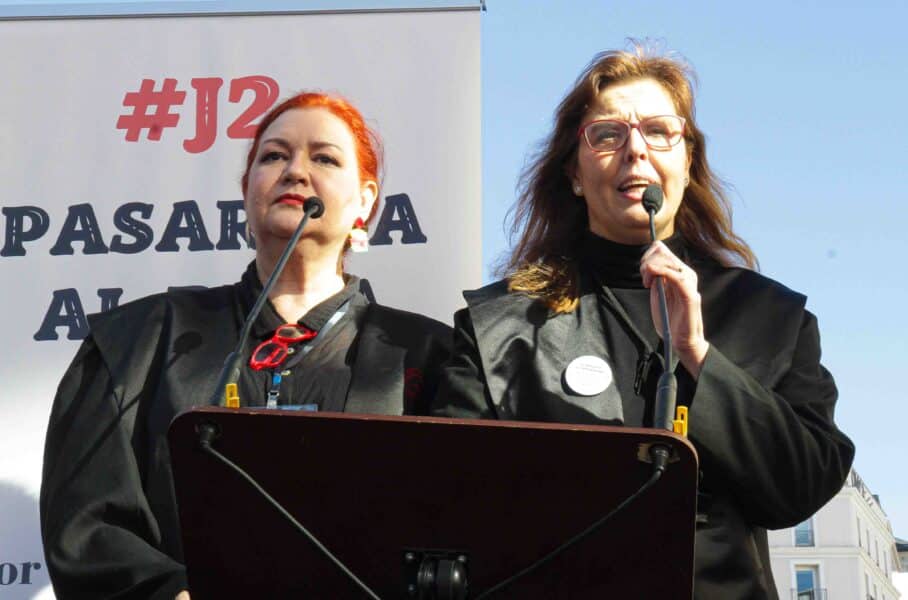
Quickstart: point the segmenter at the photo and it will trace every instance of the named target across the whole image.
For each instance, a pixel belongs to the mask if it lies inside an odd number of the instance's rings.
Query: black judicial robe
[[[697,382],[679,366],[679,404],[689,405],[689,438],[698,451],[701,469],[695,549],[695,599],[749,599],[778,598],[770,567],[766,529],[790,527],[806,519],[838,492],[849,470],[855,452],[851,441],[835,426],[833,415],[837,392],[832,376],[821,366],[819,336],[815,317],[805,309],[806,297],[748,269],[726,268],[705,257],[687,256],[685,261],[698,272],[705,331],[710,347]],[[586,284],[577,311],[552,316],[541,304],[520,293],[509,293],[504,281],[464,294],[468,307],[455,315],[454,354],[445,371],[432,413],[436,415],[594,424],[615,424],[615,411],[606,392],[591,398],[569,394],[563,383],[564,368],[577,356],[597,353],[603,330],[615,326],[601,309],[599,292]],[[651,426],[643,416],[651,414],[626,392],[618,401],[617,418],[627,426]],[[606,348],[612,356],[634,348]],[[649,375],[652,381],[662,369],[656,367]]]
[[[45,555],[58,598],[131,598],[172,600],[179,590],[187,588],[166,434],[171,419],[183,410],[208,403],[226,355],[236,344],[245,310],[236,285],[204,290],[184,290],[140,299],[103,314],[90,317],[91,332],[61,382],[53,408],[47,436],[40,506]],[[426,317],[370,303],[365,306],[365,313],[347,358],[352,374],[344,408],[346,412],[389,414],[424,413],[438,382],[438,367],[449,354],[450,327]]]

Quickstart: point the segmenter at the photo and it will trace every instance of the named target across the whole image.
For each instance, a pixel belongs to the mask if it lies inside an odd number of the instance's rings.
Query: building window
[[[857,523],[858,537],[859,547],[863,547],[862,535],[860,519],[861,518],[857,517]]]
[[[818,567],[814,566],[796,566],[796,572],[797,600],[820,600],[820,596],[818,582]]]
[[[803,547],[804,546],[814,546],[814,535],[812,519],[809,519],[797,525],[795,529],[795,546]]]

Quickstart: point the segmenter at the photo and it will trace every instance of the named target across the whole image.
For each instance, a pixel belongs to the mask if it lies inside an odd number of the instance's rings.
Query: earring
[[[574,194],[578,196],[582,196],[582,187],[579,185],[574,185],[573,190]]]
[[[685,188],[689,186],[690,180],[689,176],[685,176],[684,181],[684,186]]]
[[[349,235],[351,250],[356,253],[364,253],[368,251],[369,244],[368,241],[368,232],[362,218],[357,218]]]

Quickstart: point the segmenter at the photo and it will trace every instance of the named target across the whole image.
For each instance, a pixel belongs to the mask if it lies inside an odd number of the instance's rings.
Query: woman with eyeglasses
[[[805,297],[755,272],[753,251],[732,230],[730,208],[723,187],[708,165],[704,135],[697,126],[688,67],[637,45],[633,52],[611,51],[597,56],[557,108],[554,128],[523,176],[514,229],[519,235],[503,281],[464,294],[468,307],[455,315],[454,355],[446,370],[432,413],[445,416],[652,427],[655,389],[662,367],[657,278],[664,282],[678,385],[677,404],[689,407],[689,438],[698,451],[700,468],[694,578],[696,598],[776,598],[765,529],[791,526],[809,517],[839,490],[849,470],[854,446],[832,421],[837,392],[832,376],[821,366],[817,319],[805,309]],[[643,205],[644,191],[652,185],[661,188],[664,204],[654,217],[655,243],[651,243],[649,216]]]
[[[396,414],[425,413],[438,381],[438,366],[449,354],[450,328],[426,317],[382,306],[371,299],[367,282],[343,271],[345,251],[366,248],[366,227],[376,212],[381,164],[379,143],[356,108],[342,98],[306,92],[282,102],[262,119],[248,155],[242,186],[249,229],[255,240],[255,259],[236,284],[199,291],[183,290],[141,299],[90,319],[91,331],[59,386],[47,434],[40,510],[47,565],[58,598],[188,598],[166,434],[171,419],[184,409],[209,403],[227,353],[238,343],[240,328],[303,215],[303,201],[315,195],[325,203],[323,216],[310,220],[258,318],[253,323],[238,386],[242,406]]]

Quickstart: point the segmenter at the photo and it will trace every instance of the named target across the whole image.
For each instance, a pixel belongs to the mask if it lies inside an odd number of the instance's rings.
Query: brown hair
[[[292,109],[315,108],[324,108],[343,121],[349,128],[353,136],[361,181],[372,180],[379,188],[382,163],[382,147],[379,137],[366,125],[362,115],[357,108],[343,98],[318,92],[308,92],[295,95],[272,108],[258,124],[255,136],[247,156],[246,169],[241,179],[241,185],[244,196],[247,190],[249,174],[258,151],[262,136],[269,126],[283,113]],[[376,198],[366,224],[372,220],[376,213],[379,203]]]
[[[541,300],[554,312],[571,312],[576,306],[579,294],[578,251],[577,243],[589,226],[585,201],[572,193],[570,175],[576,165],[578,142],[577,132],[589,107],[603,90],[611,85],[639,79],[652,79],[661,85],[671,97],[679,114],[686,119],[685,138],[691,160],[690,181],[675,219],[675,225],[690,247],[713,258],[723,265],[739,263],[755,269],[756,258],[747,244],[733,232],[731,220],[731,207],[722,182],[710,169],[706,158],[705,137],[696,124],[692,86],[693,72],[683,61],[653,52],[639,42],[633,41],[633,51],[607,51],[597,55],[576,81],[574,86],[556,109],[554,130],[542,143],[538,152],[521,176],[511,229],[511,236],[519,235],[519,240],[504,266],[511,291],[522,292]]]

